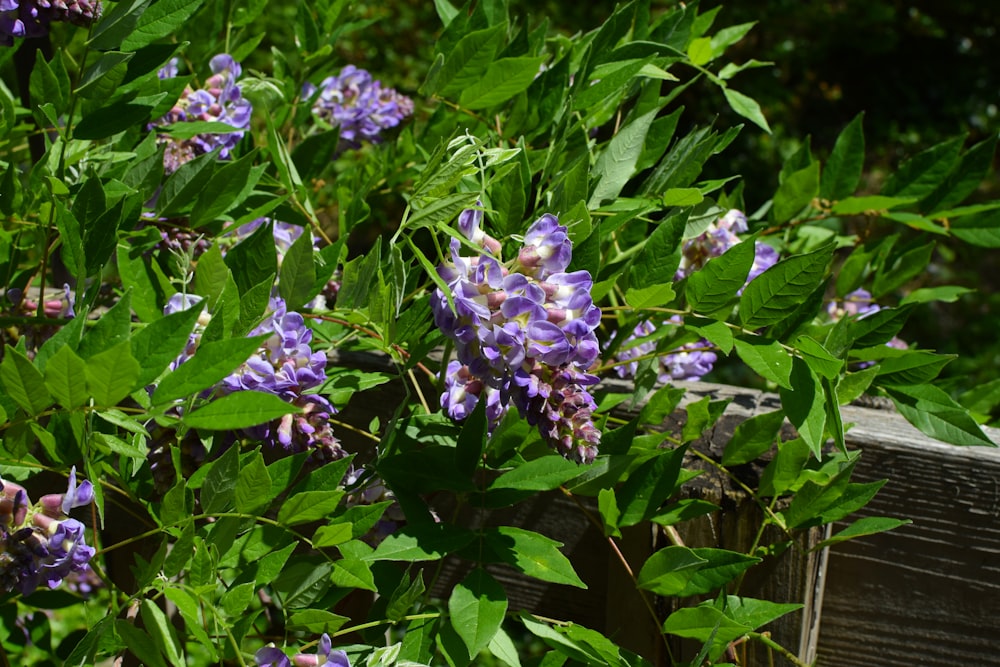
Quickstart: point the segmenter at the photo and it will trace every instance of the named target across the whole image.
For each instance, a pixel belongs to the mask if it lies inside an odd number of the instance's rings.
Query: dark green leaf
[[[485,74],[490,64],[494,61],[497,51],[503,40],[506,26],[501,24],[481,30],[472,31],[464,36],[448,54],[441,69],[437,72],[433,87],[425,85],[422,89],[427,94],[437,93],[444,96],[458,96],[468,87],[476,84]]]
[[[921,198],[930,194],[942,183],[958,161],[959,153],[966,137],[959,136],[933,146],[901,164],[890,176],[883,187],[881,194],[896,197],[908,197]]]
[[[480,400],[466,420],[457,440],[455,452],[455,465],[459,471],[470,476],[481,464],[483,451],[487,440],[487,422],[485,410],[486,400]]]
[[[723,89],[724,94],[729,105],[736,113],[748,119],[766,132],[770,134],[771,130],[762,112],[758,103],[753,99],[739,92],[727,87]]]
[[[233,506],[240,471],[239,450],[235,447],[229,447],[218,459],[213,462],[202,487],[200,500],[203,510],[207,513],[223,512]]]
[[[784,420],[784,413],[779,410],[757,415],[743,422],[736,428],[732,437],[726,445],[723,455],[722,464],[727,466],[748,463],[758,458],[772,447]]]
[[[983,141],[975,145],[962,155],[957,165],[937,189],[921,201],[920,210],[926,212],[945,211],[959,204],[976,191],[986,176],[993,161],[998,136],[994,133]]]
[[[531,57],[518,57],[514,58],[502,58],[491,63],[486,72],[479,81],[465,88],[459,99],[460,105],[471,110],[483,109],[497,105],[510,99],[527,88],[535,78],[544,59]]]
[[[631,121],[615,135],[598,157],[592,173],[598,179],[589,200],[589,207],[594,208],[604,200],[616,198],[631,177],[643,148],[650,127],[659,110],[655,109]]]
[[[685,293],[688,302],[695,311],[707,314],[722,310],[732,303],[738,290],[743,287],[754,261],[755,253],[755,242],[751,239],[737,244],[728,249],[724,254],[708,261],[703,268],[688,276]]]
[[[258,451],[250,462],[241,467],[234,493],[236,510],[242,513],[251,514],[266,509],[270,503],[272,482],[266,466],[261,455]]]
[[[621,516],[618,524],[623,527],[635,525],[650,518],[656,514],[663,502],[675,492],[687,446],[682,446],[672,450],[663,450],[641,465],[628,476],[617,495]]]
[[[341,588],[369,590],[375,592],[377,589],[370,564],[361,560],[347,558],[333,562],[333,570],[331,574],[331,583]]]
[[[911,520],[885,517],[865,517],[855,521],[846,528],[818,544],[814,549],[820,549],[855,538],[871,535],[896,529],[901,526],[911,524]]]
[[[1000,211],[991,211],[973,215],[965,216],[952,220],[950,228],[951,232],[956,238],[976,246],[988,248],[1000,248]]]
[[[94,27],[88,44],[91,48],[99,50],[115,49],[119,47],[124,39],[130,35],[136,26],[140,17],[146,10],[151,0],[130,0],[123,2],[119,2],[111,11],[106,13]]]
[[[131,355],[141,364],[141,372],[137,381],[138,386],[147,385],[156,379],[187,347],[191,335],[203,311],[200,303],[191,308],[165,316],[149,324],[136,332],[131,339]]]
[[[123,41],[122,48],[132,50],[145,46],[158,39],[169,35],[186,23],[203,2],[203,0],[159,0],[140,16],[134,31]]]
[[[490,486],[490,490],[506,489],[515,490],[545,491],[554,489],[571,479],[579,476],[584,469],[579,465],[560,456],[549,455],[525,463],[497,478]]]
[[[192,210],[190,225],[197,227],[213,221],[242,202],[256,184],[262,174],[261,170],[255,170],[253,164],[257,157],[256,152],[251,152],[241,158],[217,168],[199,194]],[[226,125],[231,131],[233,127]]]
[[[929,436],[954,445],[969,445],[998,446],[989,439],[964,408],[942,390],[932,385],[925,385],[886,387],[887,392],[901,414],[912,424]]]
[[[681,597],[711,593],[718,590],[730,582],[734,580],[751,567],[760,562],[760,558],[722,549],[710,548],[696,548],[691,550],[696,557],[702,559],[703,563],[693,574],[686,586],[674,594]]]
[[[822,446],[825,441],[824,434],[826,422],[825,399],[823,390],[817,377],[805,362],[798,358],[794,358],[792,372],[790,376],[790,388],[780,387],[779,392],[782,403],[789,420],[797,429],[801,437],[809,446],[814,455],[819,459]]]
[[[746,327],[753,329],[777,323],[786,318],[799,303],[821,283],[831,260],[834,246],[830,244],[810,253],[788,257],[780,261],[748,284],[740,298],[740,319]]]
[[[437,560],[470,544],[476,538],[476,533],[470,530],[445,524],[427,524],[419,525],[409,524],[388,536],[367,559],[372,560],[388,560],[410,562],[418,561]]]
[[[774,223],[781,224],[789,221],[811,202],[819,193],[820,184],[819,163],[815,161],[808,166],[793,173],[785,179],[774,196],[772,212]]]
[[[862,124],[864,112],[857,115],[840,133],[822,174],[820,196],[829,200],[841,200],[851,195],[856,189],[862,174],[865,150],[865,143]]]
[[[129,340],[124,340],[116,345],[90,357],[86,362],[86,373],[87,387],[97,406],[110,407],[115,405],[135,389],[141,373],[140,363],[131,355],[131,344]]]
[[[30,415],[38,415],[53,402],[47,390],[42,374],[25,355],[7,344],[0,367],[0,377],[8,395],[15,401]]]
[[[70,409],[81,406],[91,397],[87,391],[85,375],[86,363],[68,346],[63,346],[58,349],[47,362],[44,373],[45,384],[54,399],[65,408]]]

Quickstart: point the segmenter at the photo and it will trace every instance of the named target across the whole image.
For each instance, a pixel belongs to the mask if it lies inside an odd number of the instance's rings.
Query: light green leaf
[[[776,341],[758,337],[748,337],[735,339],[735,348],[738,355],[748,366],[764,378],[786,388],[791,388],[792,356]]]
[[[377,590],[370,564],[361,560],[345,558],[334,562],[331,577],[332,584],[341,588],[360,589],[376,592]]]
[[[842,199],[833,206],[831,212],[835,215],[855,215],[864,213],[884,211],[910,204],[918,200],[913,197],[892,197],[881,195],[869,195],[871,196],[848,197]]]
[[[958,161],[960,151],[965,139],[964,135],[940,143],[918,154],[901,164],[890,176],[883,187],[881,194],[894,197],[910,197],[921,198],[930,194],[941,184]]]
[[[510,99],[527,88],[535,78],[544,59],[540,57],[514,57],[512,58],[502,58],[491,63],[483,77],[476,83],[467,87],[460,96],[460,106],[473,110],[484,109],[497,105]]]
[[[804,361],[798,358],[793,358],[793,371],[790,376],[790,388],[780,387],[779,392],[782,403],[789,420],[797,429],[801,437],[809,446],[814,455],[819,459],[823,443],[825,442],[824,431],[826,423],[825,396],[818,378]]]
[[[790,220],[812,202],[819,193],[820,183],[819,162],[813,162],[807,166],[790,174],[781,184],[773,198],[772,214],[773,221],[779,225]]]
[[[254,391],[242,391],[215,399],[206,405],[182,417],[182,421],[190,427],[211,430],[228,430],[246,428],[269,422],[289,414],[301,412],[300,408],[272,394]]]
[[[821,284],[832,256],[834,245],[830,244],[810,253],[788,257],[780,261],[747,285],[740,299],[740,319],[747,328],[754,329],[774,324],[783,320],[810,294]]]
[[[202,4],[204,0],[160,0],[155,3],[140,16],[135,29],[122,43],[122,48],[126,50],[134,50],[147,45],[160,38],[169,35],[186,22]]]
[[[344,490],[334,490],[330,491],[305,491],[294,495],[282,502],[278,515],[278,521],[285,525],[295,525],[325,519],[334,514],[344,494]]]
[[[816,545],[813,550],[821,549],[847,540],[893,530],[901,526],[911,524],[912,520],[883,517],[865,517],[855,521],[848,527]]]
[[[131,356],[131,341],[125,340],[110,348],[89,358],[86,362],[85,372],[88,390],[98,406],[110,407],[115,405],[135,389],[141,372],[140,363]]]
[[[588,203],[589,208],[596,208],[602,201],[617,197],[634,172],[635,166],[642,152],[649,129],[659,110],[655,109],[630,122],[614,136],[599,156],[592,172],[598,179]]]
[[[721,310],[732,304],[738,290],[744,286],[755,258],[755,244],[752,239],[738,243],[731,247],[723,254],[708,261],[702,269],[691,274],[688,278],[685,293],[688,302],[695,311],[710,314]]]
[[[820,196],[829,200],[840,200],[851,195],[856,189],[862,174],[865,149],[865,144],[862,125],[864,114],[862,111],[840,133],[822,174]]]
[[[484,529],[484,541],[500,559],[526,575],[545,581],[573,586],[585,589],[588,588],[577,575],[570,562],[558,549],[561,543],[534,532],[515,527],[502,526]]]
[[[84,404],[90,396],[87,390],[85,371],[87,364],[68,346],[62,346],[49,359],[46,365],[44,374],[46,387],[59,404],[68,409],[76,408]]]
[[[210,387],[224,378],[248,359],[251,354],[257,350],[264,337],[230,339],[202,344],[192,358],[164,377],[153,393],[152,400],[154,405],[160,404],[197,393]]]
[[[732,89],[727,87],[723,89],[726,99],[733,111],[749,120],[769,134],[771,130],[762,112],[758,103],[752,98]]]
[[[489,490],[505,489],[520,490],[545,491],[557,488],[563,483],[580,475],[587,468],[559,456],[549,455],[527,462],[500,476],[490,485]]]
[[[454,588],[448,601],[448,608],[452,625],[468,649],[470,656],[475,656],[489,645],[499,631],[507,610],[507,599],[503,588],[491,575],[481,568],[476,568],[460,583]]]
[[[967,445],[998,446],[990,440],[963,407],[952,399],[947,393],[935,386],[925,385],[886,387],[887,392],[901,414],[912,424],[929,436],[954,445]]]
[[[699,556],[691,549],[680,546],[668,546],[656,552],[646,560],[637,578],[637,587],[664,596],[676,596],[687,587],[689,582],[694,575],[707,561]]]
[[[30,415],[36,415],[52,404],[52,400],[46,388],[44,379],[41,373],[24,354],[7,344],[0,367],[0,377],[9,396],[16,402]]]
[[[270,504],[272,481],[259,451],[249,463],[245,464],[240,471],[235,489],[235,506],[238,512],[252,514],[266,508]]]

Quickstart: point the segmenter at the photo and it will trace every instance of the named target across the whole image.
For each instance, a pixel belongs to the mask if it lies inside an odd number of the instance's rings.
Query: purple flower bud
[[[288,657],[279,649],[273,646],[265,646],[257,651],[254,656],[254,660],[258,667],[292,667],[292,664]]]
[[[61,507],[64,514],[68,515],[71,509],[88,505],[94,500],[94,492],[92,484],[88,479],[77,487],[76,479],[75,466],[72,466],[69,478],[68,489],[63,498]]]
[[[527,273],[540,280],[544,280],[552,274],[565,271],[572,259],[572,245],[565,226],[560,225],[557,218],[550,214],[545,214],[531,225],[525,235],[524,246],[518,257],[519,264],[526,269]]]

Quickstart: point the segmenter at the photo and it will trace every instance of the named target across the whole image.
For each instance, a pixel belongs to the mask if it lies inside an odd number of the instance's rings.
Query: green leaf
[[[852,320],[848,325],[846,333],[847,343],[858,347],[868,347],[882,345],[888,342],[899,332],[912,310],[912,306],[906,306],[899,308],[884,308],[874,313]]]
[[[865,393],[865,392],[871,384],[879,370],[878,366],[874,366],[852,373],[847,373],[841,379],[836,388],[837,400],[840,405],[851,403]]]
[[[149,324],[135,333],[131,339],[131,356],[140,362],[141,370],[136,386],[144,386],[155,380],[185,349],[196,324],[203,311],[202,304],[197,304],[192,308],[165,316]]]
[[[685,587],[675,594],[680,597],[685,597],[710,593],[718,590],[741,575],[751,567],[761,562],[761,558],[723,549],[711,548],[694,548],[693,554],[703,560],[703,564],[695,571]]]
[[[703,65],[707,63],[712,59],[714,55],[712,47],[712,39],[707,37],[700,37],[692,41],[688,47],[687,52],[688,57],[694,65]]]
[[[845,362],[834,356],[821,344],[810,337],[805,335],[795,338],[794,345],[811,369],[820,376],[831,380],[838,378]]]
[[[720,511],[720,507],[710,502],[698,499],[689,498],[680,500],[668,506],[662,511],[651,518],[652,522],[665,526],[670,526],[709,514]]]
[[[598,494],[598,510],[603,523],[603,531],[606,536],[622,537],[619,527],[620,512],[617,505],[617,501],[613,489],[607,488],[602,488]]]
[[[135,54],[116,51],[102,52],[99,58],[90,65],[82,75],[80,85],[73,91],[81,97],[99,99],[107,99],[124,78],[126,70],[126,64]]]
[[[490,653],[508,667],[521,667],[521,663],[518,655],[517,648],[508,634],[501,627],[487,646]]]
[[[984,213],[957,218],[951,221],[950,231],[956,238],[976,246],[988,248],[1000,248],[1000,211],[990,211]]]
[[[97,406],[110,407],[115,405],[135,389],[141,372],[140,363],[131,356],[131,344],[129,340],[125,340],[110,348],[89,358],[86,362],[85,374],[88,389]]]
[[[923,303],[934,301],[940,301],[950,303],[957,301],[964,295],[974,292],[974,289],[956,286],[942,286],[938,287],[921,288],[909,293],[900,301],[900,305]]]
[[[946,178],[958,161],[960,151],[965,139],[963,135],[938,144],[920,153],[903,163],[890,175],[882,189],[881,194],[896,197],[907,197],[922,198],[932,193]]]
[[[755,244],[753,238],[736,244],[728,249],[724,254],[708,261],[703,268],[689,275],[684,293],[688,302],[695,311],[707,314],[715,313],[729,306],[735,298],[738,290],[744,286],[755,258]]]
[[[704,195],[696,188],[673,188],[666,191],[663,196],[661,202],[663,206],[668,207],[674,206],[681,207],[689,207],[694,206],[700,203],[704,200]]]
[[[270,503],[272,482],[266,466],[259,451],[248,464],[243,465],[240,471],[234,493],[236,510],[241,513],[252,514],[267,508]]]
[[[229,339],[202,344],[192,358],[164,377],[153,393],[152,402],[156,405],[195,394],[210,387],[224,378],[248,359],[258,348],[265,337],[261,337]]]
[[[586,589],[586,585],[579,579],[570,562],[558,549],[561,543],[534,532],[515,527],[501,526],[485,529],[483,533],[484,541],[500,559],[526,575],[545,581],[573,586]]]
[[[269,393],[246,390],[216,398],[204,406],[182,417],[182,421],[190,427],[209,430],[229,430],[247,428],[272,421],[288,414],[299,413],[301,409],[277,396]]]
[[[656,514],[663,502],[675,492],[687,446],[681,446],[675,449],[657,452],[655,456],[641,465],[629,474],[617,495],[618,503],[621,513],[619,525],[623,527],[635,525],[650,518]]]
[[[114,628],[119,637],[123,640],[129,651],[145,665],[152,667],[167,667],[161,654],[155,649],[155,644],[150,636],[127,620],[119,619],[114,621]]]
[[[165,93],[158,96],[143,98],[136,98],[128,102],[119,100],[88,113],[73,129],[73,139],[96,140],[103,139],[140,125],[148,121],[157,102],[166,97]]]
[[[87,391],[85,372],[86,364],[69,346],[63,346],[58,349],[47,362],[44,373],[45,385],[54,399],[65,408],[70,409],[83,405],[90,397]]]
[[[370,564],[362,560],[345,558],[334,562],[331,576],[331,580],[334,585],[342,588],[367,590],[377,592],[377,589]]]
[[[253,167],[258,153],[253,151],[238,159],[216,169],[199,195],[192,210],[190,223],[192,227],[198,227],[213,221],[242,202],[257,183],[263,172]],[[224,123],[217,123],[229,128],[232,133],[233,127]],[[180,125],[188,126],[196,124],[185,122]]]
[[[782,386],[779,390],[782,404],[789,420],[797,429],[801,438],[808,444],[815,457],[820,458],[821,448],[825,441],[824,432],[826,421],[825,396],[818,378],[804,361],[794,357],[789,389]]]
[[[741,423],[735,430],[723,453],[722,464],[726,466],[737,465],[748,463],[758,458],[772,447],[784,421],[784,413],[780,410],[757,415]]]
[[[883,212],[915,202],[917,198],[909,197],[892,197],[881,195],[868,195],[870,196],[848,197],[840,200],[832,207],[831,212],[835,215],[842,215],[847,216],[852,215]]]
[[[317,548],[324,547],[336,546],[362,535],[355,535],[354,525],[349,522],[347,523],[337,523],[319,527],[315,532],[312,539],[313,546]],[[384,510],[385,506],[380,509]]]
[[[729,617],[756,630],[769,623],[787,614],[802,609],[803,604],[791,603],[781,604],[768,601],[729,595],[727,599],[727,608],[726,612]]]
[[[459,100],[461,106],[472,110],[485,109],[507,101],[527,88],[535,78],[544,59],[540,57],[516,57],[512,58],[502,58],[491,63],[483,77],[477,82],[467,87],[462,93]]]
[[[29,415],[37,415],[51,405],[52,400],[46,388],[44,379],[41,373],[24,354],[7,344],[3,358],[0,362],[0,377],[8,395],[24,409]]]
[[[729,643],[752,631],[751,627],[728,618],[723,612],[706,602],[699,606],[682,608],[672,613],[663,624],[663,632],[682,637],[694,639],[707,644],[711,642],[710,656],[713,660],[720,655]]]
[[[447,524],[425,524],[419,525],[409,524],[389,535],[366,560],[389,560],[409,562],[437,560],[470,544],[476,538],[476,532]]]
[[[315,261],[313,255],[313,246],[311,230],[305,228],[285,255],[281,263],[278,287],[279,293],[286,302],[289,311],[295,311],[302,307],[311,298],[316,278]]]
[[[230,269],[239,290],[241,297],[258,285],[267,281],[277,274],[277,256],[273,234],[272,223],[268,221],[227,252],[224,259],[226,264]]]
[[[986,177],[994,157],[997,141],[997,133],[993,134],[974,146],[961,156],[959,162],[939,187],[922,201],[920,207],[921,211],[931,211],[935,213],[949,209],[959,204],[977,190]]]
[[[129,339],[131,332],[131,294],[127,292],[113,307],[104,313],[82,338],[76,350],[79,355],[85,360],[122,342]]]
[[[644,146],[649,129],[659,110],[655,109],[631,121],[614,136],[599,156],[591,173],[598,179],[588,203],[589,208],[596,208],[603,200],[616,198],[631,177]]]
[[[302,609],[291,614],[287,622],[288,630],[306,632],[313,634],[334,632],[348,622],[350,618],[324,610],[316,609]]]
[[[635,309],[642,309],[663,306],[669,303],[674,299],[676,295],[673,288],[670,284],[659,284],[641,288],[629,287],[626,289],[625,296],[626,303],[631,307]]]
[[[146,10],[152,0],[130,0],[117,3],[113,9],[105,14],[93,29],[88,44],[92,49],[101,50],[115,49],[119,47],[124,39],[128,37],[135,28],[141,16]]]
[[[786,389],[791,387],[791,374],[793,366],[793,357],[776,341],[758,337],[749,337],[735,339],[735,348],[738,355],[748,366],[762,377]]]
[[[668,546],[656,552],[646,560],[637,578],[637,586],[641,589],[648,590],[658,595],[667,596],[675,596],[687,588],[689,582],[696,572],[705,564],[706,560],[700,557],[691,549],[680,546]]]
[[[467,475],[472,475],[482,462],[482,456],[487,439],[486,400],[480,400],[477,404],[465,422],[457,440],[455,452],[455,466],[461,472]]]
[[[628,266],[629,288],[640,289],[653,286],[672,286],[675,274],[680,261],[680,251],[686,216],[672,216],[659,223],[646,240],[642,251]]]
[[[735,343],[735,339],[731,328],[725,322],[689,316],[684,319],[684,325],[685,329],[692,331],[706,339],[711,343],[719,348],[724,354],[728,355],[732,350]]]
[[[855,521],[848,527],[816,545],[812,550],[817,550],[852,539],[893,530],[901,526],[911,524],[912,520],[883,517],[865,517]]]
[[[817,525],[823,522],[823,513],[840,501],[848,487],[855,462],[851,462],[831,479],[822,484],[807,480],[798,491],[787,509],[782,512],[787,528],[792,529]]]
[[[862,174],[865,151],[865,143],[863,129],[864,112],[861,112],[841,131],[823,171],[819,196],[829,200],[841,200],[851,195],[856,189]]]
[[[786,318],[803,299],[814,291],[822,281],[831,260],[834,247],[831,243],[810,253],[791,256],[780,261],[747,285],[740,299],[740,317],[745,327],[753,329],[777,323]]]
[[[500,476],[490,485],[489,491],[502,489],[513,490],[547,491],[557,488],[562,484],[580,475],[585,468],[560,456],[554,455],[548,455],[525,463]]]
[[[199,195],[207,186],[212,176],[219,165],[218,150],[197,157],[181,166],[167,178],[157,202],[157,215],[161,217],[175,216],[191,210]]]
[[[891,352],[903,352],[897,356],[893,354],[880,359],[877,369],[879,384],[892,385],[917,385],[929,382],[938,376],[943,367],[955,359],[955,355],[938,355],[930,352],[914,350],[899,351],[891,349]]]
[[[820,183],[819,162],[813,162],[807,166],[789,175],[779,187],[773,198],[773,221],[779,225],[790,220],[811,203],[814,198],[819,194]]]
[[[212,513],[225,511],[232,506],[235,498],[235,491],[238,483],[240,470],[239,451],[237,447],[231,447],[222,454],[213,464],[205,478],[201,491],[201,503],[205,512]]]
[[[169,35],[186,23],[202,4],[204,0],[160,0],[155,3],[140,16],[134,31],[122,41],[122,48],[126,50],[134,50],[147,45],[158,39]]]
[[[437,75],[434,86],[429,89],[423,89],[426,94],[437,93],[444,96],[458,96],[468,87],[476,84],[485,74],[489,66],[494,60],[498,49],[502,43],[506,28],[502,23],[488,28],[470,32],[459,41],[448,55]]]
[[[487,647],[499,631],[507,611],[507,599],[503,588],[491,575],[481,568],[476,568],[460,583],[453,590],[448,601],[448,608],[452,625],[465,644],[471,656],[476,656],[482,650]]]
[[[175,629],[168,620],[165,613],[152,601],[144,598],[141,603],[141,615],[144,625],[150,632],[153,642],[162,655],[166,656],[171,665],[184,665],[183,650]]]
[[[282,503],[278,515],[278,521],[285,525],[295,525],[325,519],[333,514],[344,494],[344,490],[334,490],[330,491],[307,491],[295,494]]]
[[[901,414],[912,424],[928,436],[955,445],[966,445],[998,446],[989,439],[964,408],[950,397],[947,393],[935,386],[925,385],[886,387],[885,389]]]
[[[749,120],[769,134],[771,130],[762,112],[758,103],[750,97],[728,87],[723,89],[724,94],[729,105],[733,111]]]

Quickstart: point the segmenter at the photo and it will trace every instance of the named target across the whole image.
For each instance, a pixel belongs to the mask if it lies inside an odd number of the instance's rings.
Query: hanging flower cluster
[[[316,655],[298,653],[290,660],[284,652],[272,645],[265,646],[257,651],[254,657],[255,662],[258,667],[316,667],[351,667],[347,654],[341,650],[333,650],[331,638],[324,632],[318,644]]]
[[[709,259],[720,256],[733,246],[741,242],[737,234],[748,232],[747,218],[744,213],[736,209],[731,209],[724,216],[713,223],[700,235],[684,243],[680,264],[675,276],[675,280],[680,280],[701,268]],[[755,258],[746,282],[748,283],[778,262],[779,256],[777,250],[764,242],[755,241]]]
[[[14,483],[0,481],[0,582],[0,588],[7,591],[17,590],[23,595],[28,595],[42,585],[55,589],[69,574],[87,569],[96,550],[85,542],[85,526],[80,522],[67,516],[71,509],[88,505],[94,498],[93,486],[88,480],[77,485],[75,467],[70,473],[67,493],[46,495],[32,505],[24,488]]]
[[[453,419],[466,419],[480,399],[486,401],[486,413],[492,428],[499,422],[511,403],[541,433],[550,446],[571,460],[587,463],[595,458],[601,435],[591,420],[596,404],[585,387],[595,384],[599,378],[586,372],[600,352],[594,331],[601,319],[600,309],[594,305],[591,296],[592,278],[587,271],[566,272],[573,252],[566,228],[551,214],[542,215],[528,230],[518,257],[506,267],[497,259],[501,244],[481,230],[482,211],[469,209],[459,216],[459,227],[464,236],[487,251],[471,257],[461,255],[462,246],[456,238],[451,243],[451,262],[439,268],[455,308],[441,289],[436,290],[431,302],[437,326],[456,343],[457,359],[449,362],[441,405]]]
[[[327,399],[308,390],[321,386],[326,380],[325,368],[327,361],[325,354],[311,350],[312,330],[306,326],[303,316],[296,312],[288,312],[284,300],[279,297],[272,297],[268,315],[264,322],[250,332],[248,336],[269,335],[261,347],[237,370],[222,380],[218,388],[223,395],[246,390],[260,391],[273,394],[300,408],[302,413],[286,415],[279,420],[250,429],[252,437],[291,452],[311,451],[320,462],[341,458],[345,455],[328,422],[329,418],[337,411]]]
[[[98,0],[0,0],[0,45],[11,46],[15,37],[39,37],[48,33],[50,24],[54,22],[66,22],[83,27],[89,26],[102,15],[102,3]]]
[[[318,94],[312,106],[313,114],[332,126],[340,128],[339,138],[349,147],[359,147],[362,141],[379,143],[382,131],[399,125],[404,118],[412,114],[414,106],[411,99],[391,88],[385,87],[368,72],[353,65],[346,65],[337,76],[325,78],[318,87],[308,82],[303,86],[302,94],[305,99],[311,99]]]
[[[718,358],[709,342],[702,340],[685,344],[656,359],[658,379],[659,383],[668,383],[672,381],[697,381],[712,370]],[[647,358],[656,352],[656,341],[648,340],[631,345],[630,342],[651,336],[658,328],[652,321],[648,320],[637,325],[630,336],[626,339],[616,356],[621,363],[615,367],[616,373],[623,378],[635,377],[638,371],[639,363],[636,359]],[[678,326],[683,322],[679,316],[674,316],[670,320],[663,322],[662,326]]]
[[[240,64],[227,54],[218,54],[211,59],[210,66],[213,73],[205,82],[203,88],[196,90],[186,87],[174,107],[162,118],[152,124],[152,128],[183,122],[200,121],[211,121],[224,123],[235,128],[230,132],[198,134],[188,139],[174,138],[166,134],[158,135],[158,142],[165,145],[164,166],[167,173],[173,173],[182,165],[200,155],[219,149],[219,158],[228,159],[233,148],[240,142],[249,126],[252,112],[252,104],[242,96],[241,87],[235,83],[242,71]],[[177,62],[175,58],[158,73],[161,79],[174,78],[177,74]]]

